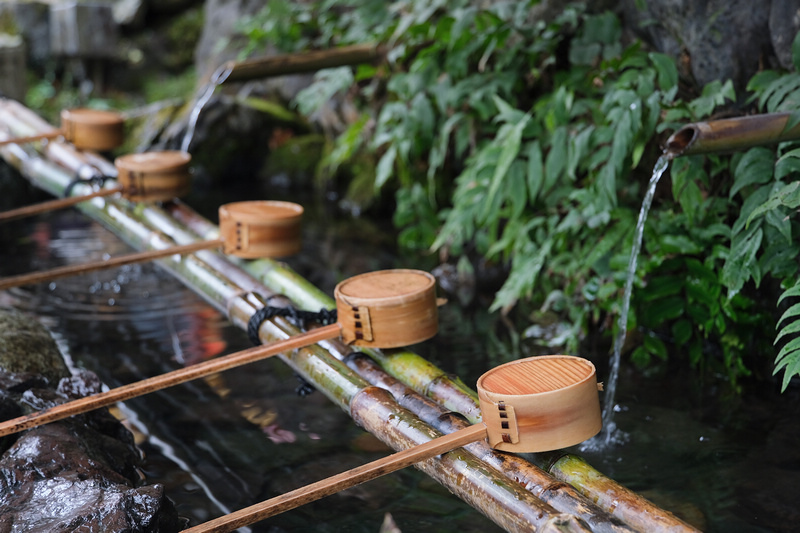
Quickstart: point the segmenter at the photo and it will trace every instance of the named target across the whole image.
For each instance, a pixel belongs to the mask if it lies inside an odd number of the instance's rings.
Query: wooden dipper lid
[[[296,203],[280,201],[245,201],[226,204],[219,208],[220,237],[224,240],[224,253],[245,258],[284,257],[298,253],[302,247],[301,228],[303,207]]]
[[[481,376],[477,385],[483,419],[487,427],[490,446],[499,450],[517,452],[539,452],[559,449],[577,444],[595,435],[601,430],[602,424],[595,368],[591,362],[583,358],[564,355],[552,355],[527,358],[500,365]]]
[[[110,150],[121,145],[124,137],[124,124],[121,115],[115,112],[92,109],[82,109],[62,110],[61,115],[61,126],[65,139],[75,145],[78,149],[102,151]]]
[[[123,195],[132,201],[164,201],[182,196],[188,192],[190,187],[191,177],[189,166],[191,161],[191,155],[182,151],[157,151],[131,154],[116,158],[115,163],[118,174],[118,182],[123,188]]]
[[[335,288],[334,295],[336,300],[338,321],[342,328],[342,339],[349,344],[382,348],[408,346],[431,338],[438,332],[438,314],[435,293],[435,278],[429,273],[417,270],[396,269],[372,272],[359,275],[339,283]]]

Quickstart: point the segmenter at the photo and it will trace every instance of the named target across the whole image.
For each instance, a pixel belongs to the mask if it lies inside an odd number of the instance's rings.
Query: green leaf
[[[764,147],[754,147],[746,152],[739,161],[734,171],[734,182],[729,193],[729,198],[733,198],[735,194],[745,187],[755,184],[763,184],[773,179],[775,163],[775,158],[774,151]]]
[[[729,290],[730,297],[737,293],[743,286],[746,281],[752,277],[758,286],[760,279],[760,273],[756,259],[756,253],[760,247],[763,234],[761,228],[753,227],[748,230],[735,236],[732,241],[730,254],[723,267],[721,281]]]
[[[646,302],[652,302],[668,296],[679,294],[682,290],[686,281],[684,277],[680,275],[657,276],[647,282],[647,284],[642,291],[642,299]]]
[[[502,146],[491,182],[487,197],[486,208],[490,210],[496,201],[496,198],[504,179],[507,174],[510,167],[517,157],[520,149],[523,130],[531,115],[525,115],[522,120],[512,126],[507,124],[503,128],[499,134],[496,142]],[[484,211],[482,218],[488,218],[489,213]]]
[[[668,352],[664,343],[657,337],[653,335],[648,335],[644,337],[643,343],[644,347],[649,353],[654,355],[663,361],[668,360]]]
[[[539,141],[535,140],[528,143],[526,152],[528,161],[527,172],[528,197],[531,204],[535,203],[544,184],[544,168],[542,151]]]
[[[567,149],[567,129],[561,126],[554,131],[551,139],[550,148],[545,161],[545,177],[542,189],[542,192],[546,194],[557,181],[561,178],[565,165]]]
[[[678,70],[672,58],[666,54],[651,52],[648,56],[656,69],[658,78],[658,85],[663,92],[677,85],[678,81]]]
[[[642,322],[655,327],[660,325],[667,321],[675,319],[683,315],[685,311],[685,299],[680,296],[672,296],[654,301],[645,308],[642,314]]]
[[[397,155],[397,150],[396,145],[392,144],[382,156],[376,168],[375,187],[376,189],[380,189],[389,179],[393,172],[394,163]]]
[[[780,180],[793,173],[800,172],[800,148],[796,148],[785,153],[779,158],[775,164],[775,168],[774,177],[776,180]],[[797,112],[798,118],[800,118],[800,112]]]
[[[800,296],[800,281],[797,281],[794,285],[782,293],[778,300],[778,303],[782,302],[785,298],[790,297],[795,297]]]
[[[526,294],[532,289],[545,262],[549,255],[554,243],[552,239],[547,239],[540,246],[536,247],[531,242],[524,249],[522,254],[518,254],[514,259],[511,271],[503,286],[497,292],[489,310],[491,312],[501,309],[508,309],[516,304],[519,297]]]
[[[680,346],[688,342],[692,335],[693,331],[693,327],[691,321],[684,319],[682,319],[677,321],[673,324],[671,329],[673,337],[673,341],[675,345]]]
[[[792,209],[797,208],[800,204],[800,181],[794,181],[782,187],[773,193],[768,200],[757,207],[749,214],[746,224],[749,225],[753,219],[765,213],[782,206]]]

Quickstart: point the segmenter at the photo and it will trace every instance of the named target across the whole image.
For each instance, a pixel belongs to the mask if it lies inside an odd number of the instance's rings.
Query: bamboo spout
[[[687,155],[710,153],[734,152],[757,146],[800,139],[800,123],[789,127],[789,119],[792,113],[774,113],[757,115],[689,124],[674,132],[666,142],[665,153],[671,158]]]
[[[219,83],[250,80],[283,75],[313,72],[323,69],[379,61],[385,57],[386,50],[383,46],[371,43],[339,47],[327,50],[317,50],[237,61],[229,61],[224,66],[228,73]]]

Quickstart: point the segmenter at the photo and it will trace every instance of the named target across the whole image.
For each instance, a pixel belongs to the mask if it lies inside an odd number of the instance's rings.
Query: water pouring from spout
[[[623,440],[625,435],[620,435],[613,420],[615,409],[615,398],[622,350],[626,337],[628,316],[638,260],[643,238],[644,225],[653,200],[657,184],[668,167],[670,161],[674,156],[666,151],[656,162],[640,211],[634,235],[632,248],[628,264],[626,281],[618,323],[618,329],[613,348],[613,353],[609,367],[609,375],[604,394],[605,400],[602,414],[603,428],[598,436],[584,444],[584,449],[598,449]]]

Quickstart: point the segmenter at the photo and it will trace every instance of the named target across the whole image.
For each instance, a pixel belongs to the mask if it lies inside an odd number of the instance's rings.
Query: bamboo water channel
[[[611,531],[693,531],[691,527],[600,474],[574,456],[566,455],[554,462],[553,477],[520,457],[491,451],[484,442],[474,442],[467,447],[468,452],[449,453],[419,464],[420,468],[507,531],[544,530],[560,520],[572,523],[572,530]],[[439,416],[449,411],[459,412],[473,423],[481,420],[474,392],[411,352],[399,351],[387,353],[371,349],[363,350],[371,357],[350,357],[350,348],[332,340],[279,355],[283,360],[365,428],[395,449],[407,449],[459,428],[459,422]],[[192,255],[160,259],[161,265],[228,316],[232,323],[244,330],[264,297],[280,293],[287,295],[299,308],[330,307],[330,298],[304,283],[290,269],[273,261],[259,260],[244,264],[251,273],[262,272],[258,279],[215,251],[205,250]],[[134,204],[124,199],[95,199],[78,205],[83,212],[107,227],[136,248],[161,248],[215,238],[216,227],[179,202],[164,205]],[[42,156],[29,147],[7,146],[1,149],[4,158],[34,183],[53,194],[61,194],[80,166],[97,156],[51,147],[65,167]],[[0,106],[0,121],[20,135],[31,135],[44,128],[41,119],[17,105],[7,102]],[[258,334],[263,343],[279,341],[302,333],[291,323],[279,317],[263,323]],[[580,484],[580,492],[568,484],[571,472],[590,472],[596,483]],[[408,359],[417,359],[422,372],[407,373]],[[392,416],[397,424],[384,423]]]

